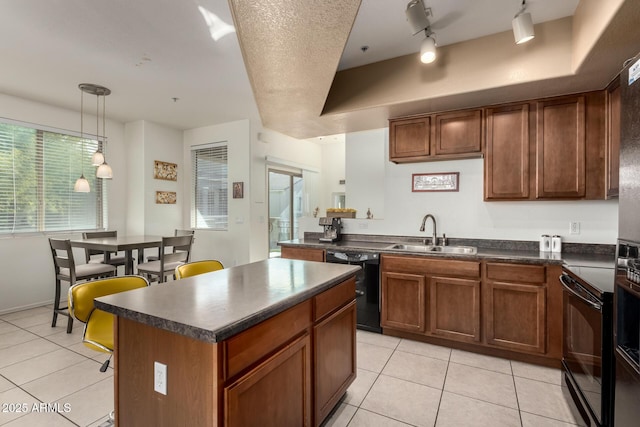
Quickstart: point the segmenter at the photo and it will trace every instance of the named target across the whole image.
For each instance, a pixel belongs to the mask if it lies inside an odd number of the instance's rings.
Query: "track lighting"
[[[414,35],[424,30],[426,38],[421,44],[420,59],[422,63],[430,63],[436,60],[436,44],[434,34],[430,28],[429,16],[431,16],[431,12],[430,9],[426,9],[422,0],[411,0],[408,4],[405,13],[410,26]]]
[[[525,13],[526,6],[525,3],[526,0],[523,0],[521,8],[519,12],[515,16],[512,22],[513,31],[516,44],[521,44],[531,40],[535,37],[533,24],[532,19],[530,13]]]

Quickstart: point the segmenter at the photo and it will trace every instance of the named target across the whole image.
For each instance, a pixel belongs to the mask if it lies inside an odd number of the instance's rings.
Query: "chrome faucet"
[[[427,218],[431,218],[433,222],[433,230],[432,241],[432,245],[437,245],[437,235],[436,224],[436,220],[434,216],[430,214],[426,214],[423,218],[420,229],[421,232],[425,231],[425,225]],[[425,245],[426,243],[426,238],[425,240]]]

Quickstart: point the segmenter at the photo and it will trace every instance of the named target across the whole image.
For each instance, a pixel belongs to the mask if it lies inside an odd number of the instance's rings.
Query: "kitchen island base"
[[[355,325],[356,321],[355,280],[351,278],[245,330],[220,342],[203,341],[117,316],[115,363],[115,413],[117,425],[196,426],[318,426],[331,411],[356,377],[356,356]],[[166,395],[154,391],[154,361],[167,365]]]

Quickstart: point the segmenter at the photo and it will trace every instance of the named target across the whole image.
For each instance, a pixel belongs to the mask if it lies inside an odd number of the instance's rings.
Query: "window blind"
[[[194,147],[192,151],[192,187],[191,226],[195,228],[202,228],[224,230],[228,230],[228,152],[226,143],[217,143],[199,147]]]
[[[0,122],[0,234],[54,231],[68,231],[101,228],[103,219],[103,181],[95,177],[95,169],[91,164],[91,157],[98,147],[97,141],[85,139],[83,150],[81,137],[10,123]],[[84,176],[90,181],[91,193],[74,193],[73,187],[77,178],[81,175],[84,166]]]

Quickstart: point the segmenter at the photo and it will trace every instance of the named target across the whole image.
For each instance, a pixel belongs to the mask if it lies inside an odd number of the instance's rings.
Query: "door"
[[[425,280],[425,276],[421,275],[389,272],[382,273],[382,292],[381,325],[384,328],[388,328],[404,330],[416,333],[424,333],[426,320],[425,315],[426,297]]]
[[[298,234],[298,222],[302,214],[303,179],[301,174],[292,172],[270,169],[268,173],[269,199],[269,257],[280,256],[280,248],[277,244],[278,241],[290,240],[296,238]]]
[[[429,281],[429,330],[431,334],[466,342],[480,342],[480,332],[480,281],[476,280],[442,277],[431,277]]]

